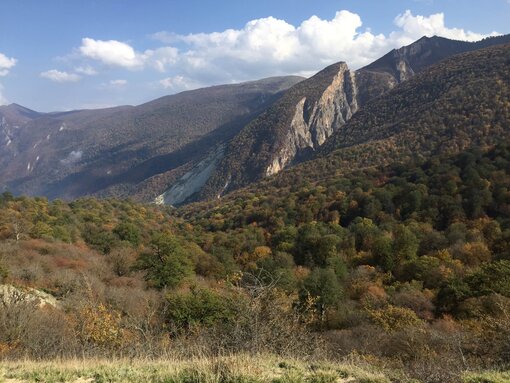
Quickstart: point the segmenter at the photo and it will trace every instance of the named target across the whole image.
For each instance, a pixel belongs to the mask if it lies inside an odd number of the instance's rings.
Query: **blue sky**
[[[476,40],[492,34],[510,32],[510,0],[368,0],[345,1],[315,0],[258,0],[254,1],[230,0],[203,1],[141,0],[0,0],[0,104],[15,102],[40,111],[103,107],[124,104],[137,104],[165,95],[189,89],[223,83],[230,83],[284,74],[310,75],[331,63],[345,60],[352,68],[358,68],[374,60],[393,48],[408,44],[422,36],[435,34],[463,40]]]

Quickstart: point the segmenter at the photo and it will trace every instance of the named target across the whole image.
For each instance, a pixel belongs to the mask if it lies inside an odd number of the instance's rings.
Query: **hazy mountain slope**
[[[240,84],[211,87],[164,97],[139,106],[43,114],[29,111],[14,105],[0,108],[0,135],[7,137],[0,144],[0,187],[9,189],[17,193],[69,198],[94,193],[119,194],[123,195],[132,194],[136,191],[136,184],[158,174],[166,172],[199,159],[218,143],[230,138],[276,99],[282,91],[299,82],[303,78],[290,76],[272,78]]]
[[[197,192],[193,189],[193,173],[187,173],[184,180],[177,181],[179,191],[188,184],[194,193],[188,200],[194,200],[214,197],[243,186],[279,171],[308,157],[320,147],[334,131],[339,129],[360,109],[369,101],[383,95],[401,82],[410,78],[431,65],[460,52],[471,51],[503,42],[510,41],[510,35],[482,40],[475,43],[455,41],[437,37],[423,38],[408,46],[392,51],[373,63],[355,72],[349,70],[345,63],[340,63],[332,65],[311,78],[293,87],[276,103],[239,133],[226,147],[223,154],[202,189]],[[182,199],[175,199],[172,188],[162,198],[168,203],[182,203]],[[203,174],[196,172],[196,178],[203,178]]]

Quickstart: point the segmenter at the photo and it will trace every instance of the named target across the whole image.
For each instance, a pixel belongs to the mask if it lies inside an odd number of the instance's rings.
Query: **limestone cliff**
[[[294,114],[287,129],[287,133],[279,149],[274,154],[272,160],[266,170],[265,175],[267,176],[278,173],[289,164],[304,150],[309,149],[313,150],[324,143],[329,136],[337,129],[346,123],[358,109],[356,75],[349,69],[345,63],[340,63],[336,74],[329,85],[323,91],[319,99],[311,101],[305,96],[296,104]]]

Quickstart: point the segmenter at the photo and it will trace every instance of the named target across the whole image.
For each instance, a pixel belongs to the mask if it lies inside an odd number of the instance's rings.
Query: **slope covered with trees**
[[[336,151],[335,156],[351,169],[420,155],[425,157],[438,153],[454,153],[473,145],[486,146],[508,139],[510,122],[510,88],[508,80],[510,76],[510,45],[501,45],[455,56],[403,83],[383,97],[378,98],[371,102],[346,125],[335,133],[325,145],[322,153],[327,154]]]
[[[438,64],[400,85],[385,96],[372,101],[328,141],[321,156],[220,198],[175,209],[118,200],[86,198],[68,202],[2,194],[0,200],[0,358],[149,357],[270,353],[283,357],[343,359],[392,370],[395,382],[460,382],[463,376],[470,382],[491,382],[489,375],[475,375],[481,369],[509,369],[510,363],[510,205],[509,84],[510,50],[507,44],[464,54]],[[318,381],[337,381],[341,376],[321,377]],[[358,381],[389,381],[371,376]]]
[[[365,144],[379,138],[373,133],[361,134],[362,127],[380,130],[390,130],[385,137],[394,136],[397,128],[409,135],[402,140],[413,140],[412,132],[421,129],[420,123],[414,124],[415,114],[427,109],[429,115],[423,123],[438,124],[434,132],[423,132],[437,135],[445,124],[454,130],[458,124],[466,124],[466,120],[458,121],[454,124],[439,120],[448,113],[479,114],[482,106],[473,105],[473,98],[482,98],[497,111],[506,106],[492,102],[491,97],[498,95],[503,101],[505,94],[498,93],[507,82],[506,58],[499,57],[492,62],[491,54],[482,52],[477,56],[468,54],[462,59],[452,59],[455,55],[509,43],[510,36],[499,36],[474,43],[457,41],[436,37],[429,38],[425,37],[407,46],[394,50],[371,64],[356,71],[349,70],[345,63],[335,63],[310,78],[290,88],[283,97],[250,123],[229,142],[224,156],[201,191],[194,196],[195,200],[215,197],[248,185],[309,158],[323,146],[324,142],[330,141],[326,153],[332,148]],[[360,147],[358,152],[370,156],[374,147]],[[451,110],[441,107],[437,110],[439,116],[433,117],[436,102],[440,106],[446,103]],[[421,78],[406,86],[400,85],[417,75]],[[449,60],[450,64],[443,64],[442,69],[436,66],[444,60]],[[354,122],[346,125],[352,117],[361,114]],[[380,116],[378,121],[369,119],[372,114]],[[496,78],[505,84],[493,84]],[[490,116],[482,115],[481,119],[487,120]],[[419,153],[429,148],[417,148]],[[382,142],[381,146],[396,144]],[[463,97],[471,97],[471,104]],[[337,137],[332,140],[328,138],[333,134]],[[338,143],[339,137],[346,142]],[[474,119],[470,114],[464,118]],[[461,73],[464,67],[468,73]],[[480,125],[479,120],[471,122]],[[463,132],[468,135],[474,132]]]
[[[195,204],[176,211],[119,201],[86,199],[68,203],[3,195],[0,204],[2,221],[0,254],[3,286],[14,286],[30,296],[33,288],[57,298],[57,304],[36,308],[28,304],[7,304],[0,317],[2,353],[6,356],[29,355],[39,357],[63,354],[111,355],[115,354],[158,355],[183,347],[188,350],[270,352],[296,355],[363,355],[376,364],[406,369],[404,373],[427,381],[449,381],[469,367],[505,366],[508,361],[508,307],[510,303],[510,148],[503,144],[488,151],[470,150],[454,157],[436,156],[426,161],[369,169],[332,177],[320,182],[268,187],[269,183],[232,194],[219,202]],[[40,335],[53,331],[66,336],[49,346]],[[447,368],[434,379],[439,361]],[[43,310],[44,315],[26,316],[30,310]]]

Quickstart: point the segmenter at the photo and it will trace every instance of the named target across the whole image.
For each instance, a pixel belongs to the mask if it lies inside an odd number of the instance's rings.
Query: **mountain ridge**
[[[0,127],[0,137],[5,136],[4,146],[0,140],[0,163],[4,166],[0,172],[1,187],[9,189],[16,193],[39,194],[54,198],[73,198],[84,195],[98,193],[108,194],[108,187],[112,190],[111,195],[125,196],[134,194],[133,186],[124,187],[119,175],[128,174],[131,168],[139,167],[147,161],[148,177],[154,175],[150,167],[152,159],[187,150],[185,157],[179,156],[179,161],[160,166],[155,170],[163,172],[182,165],[200,155],[205,143],[199,140],[209,134],[213,134],[213,142],[227,139],[276,99],[281,92],[302,79],[296,76],[282,76],[239,84],[215,86],[164,97],[136,106],[123,106],[98,110],[83,110],[33,115],[35,119],[22,118],[5,120]],[[138,183],[144,180],[135,177]],[[184,148],[193,143],[191,149]],[[14,108],[2,107],[9,111]]]
[[[430,66],[460,52],[472,51],[504,42],[510,42],[510,35],[485,39],[475,43],[451,40],[439,37],[424,37],[409,45],[392,51],[374,62],[356,71],[352,71],[343,63],[336,63],[303,82],[289,89],[281,99],[239,133],[227,146],[224,157],[203,187],[190,201],[217,197],[243,186],[278,172],[287,167],[312,157],[314,152],[324,143],[333,132],[339,129],[359,110],[372,99],[376,99]],[[330,85],[335,87],[334,97],[325,97],[314,113],[328,115],[330,119],[319,119],[315,125],[306,124],[312,108],[306,108],[305,104],[312,105],[317,98],[312,92],[320,89],[324,90]],[[321,84],[323,74],[341,67],[351,80],[333,85],[333,76],[327,77],[331,84]],[[351,99],[350,103],[353,107],[350,111],[342,113],[338,106],[344,103],[346,99]],[[319,142],[314,144],[311,139],[317,132],[321,132],[323,139]],[[307,84],[307,89],[302,92],[303,84]],[[294,93],[300,96],[291,97]],[[168,202],[173,202],[169,197]]]

